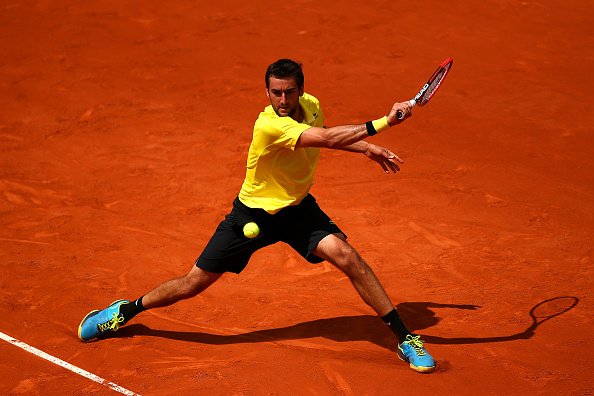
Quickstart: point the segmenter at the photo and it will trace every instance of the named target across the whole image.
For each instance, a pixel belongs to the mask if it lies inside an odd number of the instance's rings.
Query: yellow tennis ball
[[[260,230],[257,224],[253,222],[248,222],[250,223],[245,224],[243,228],[243,232],[246,237],[251,239],[252,238],[256,238],[254,237],[258,236]]]

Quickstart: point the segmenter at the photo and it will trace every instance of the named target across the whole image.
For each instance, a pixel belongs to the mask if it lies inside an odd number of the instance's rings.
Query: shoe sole
[[[90,312],[83,318],[83,319],[79,325],[78,332],[78,336],[81,341],[86,342],[87,342],[93,339],[93,338],[86,340],[83,339],[81,333],[83,323],[91,316],[101,311],[97,310],[94,310]],[[113,302],[108,306],[108,308],[115,304],[119,302],[126,301],[128,300],[121,299]]]
[[[432,372],[435,371],[436,367],[437,366],[427,367],[419,367],[409,362],[400,356],[400,354],[398,354],[399,359],[403,361],[404,362],[409,363],[410,368],[415,371],[421,373],[427,374]]]

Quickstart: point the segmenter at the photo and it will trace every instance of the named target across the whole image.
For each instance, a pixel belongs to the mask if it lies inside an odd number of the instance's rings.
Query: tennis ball
[[[256,238],[254,237],[258,236],[260,230],[257,224],[253,222],[248,222],[250,223],[245,224],[243,228],[243,232],[246,237],[251,239],[252,238]]]

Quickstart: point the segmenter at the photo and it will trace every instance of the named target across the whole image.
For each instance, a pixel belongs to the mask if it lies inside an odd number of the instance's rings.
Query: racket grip
[[[399,110],[397,113],[397,118],[401,120],[404,116],[404,114],[403,112]],[[411,107],[414,107],[416,105],[416,101],[413,99],[412,98],[409,102],[411,105]]]

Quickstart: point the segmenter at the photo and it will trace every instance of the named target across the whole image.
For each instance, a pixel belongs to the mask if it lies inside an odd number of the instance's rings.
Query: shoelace
[[[102,324],[98,324],[98,329],[102,332],[109,330],[117,331],[119,327],[119,323],[123,323],[124,321],[124,317],[122,316],[118,317],[115,312],[112,313],[113,317],[114,318]]]
[[[420,340],[420,335],[415,336],[409,335],[408,334],[404,343],[409,344],[416,352],[418,356],[422,356],[426,355],[426,353],[423,348],[423,341]]]

